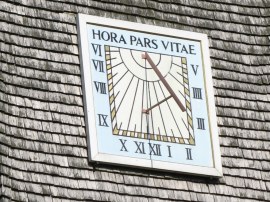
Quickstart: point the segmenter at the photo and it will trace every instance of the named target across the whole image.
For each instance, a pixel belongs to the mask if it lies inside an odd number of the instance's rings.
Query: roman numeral
[[[198,129],[205,130],[205,128],[204,119],[200,118],[197,118],[198,125]]]
[[[95,87],[97,91],[98,92],[102,94],[106,94],[106,83],[94,81]]]
[[[191,148],[184,148],[186,149],[187,159],[188,160],[194,160],[192,159]]]
[[[98,114],[99,122],[99,126],[102,126],[109,127],[106,120],[108,116],[109,115]]]
[[[160,146],[162,145],[158,144],[154,144],[148,143],[149,144],[150,154],[150,155],[161,156],[161,151]]]
[[[191,66],[193,70],[195,75],[197,74],[198,66],[197,64],[195,68],[195,65],[191,64]]]
[[[193,98],[198,99],[202,99],[202,94],[201,90],[203,89],[199,88],[194,88],[193,86]]]
[[[167,145],[168,151],[168,157],[172,157],[171,152],[171,146]]]
[[[120,151],[123,151],[128,152],[128,151],[125,144],[127,140],[119,139],[121,143],[122,147],[121,147]]]
[[[134,152],[137,153],[145,154],[144,143],[145,142],[140,142],[134,141],[137,147],[137,150]]]
[[[92,60],[93,63],[96,71],[103,72],[104,72],[104,66],[103,61],[97,60]]]
[[[98,52],[98,56],[102,56],[101,53],[101,45],[97,44],[92,44],[92,47],[95,53],[96,56]]]

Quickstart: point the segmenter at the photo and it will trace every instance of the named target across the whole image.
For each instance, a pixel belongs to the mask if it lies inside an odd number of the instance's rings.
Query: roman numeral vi
[[[92,47],[95,53],[96,56],[98,53],[98,56],[102,56],[101,53],[101,45],[97,44],[92,44]]]

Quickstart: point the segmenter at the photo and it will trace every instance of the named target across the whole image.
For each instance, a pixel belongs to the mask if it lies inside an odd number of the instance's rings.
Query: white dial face
[[[157,75],[146,59],[142,59],[143,51],[129,49],[109,46],[105,46],[105,51],[107,67],[108,85],[110,100],[112,126],[114,135],[130,136],[132,137],[185,144],[194,144],[193,125],[191,116],[190,97],[187,64],[186,58],[148,52],[148,54],[176,95],[186,109],[183,113],[163,83]],[[150,113],[144,113],[143,111],[155,105],[155,107],[148,112]]]

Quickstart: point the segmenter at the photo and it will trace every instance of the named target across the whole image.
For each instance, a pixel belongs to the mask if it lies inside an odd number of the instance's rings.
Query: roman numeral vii
[[[96,71],[103,72],[104,72],[104,66],[103,61],[97,60],[92,60],[93,63]]]

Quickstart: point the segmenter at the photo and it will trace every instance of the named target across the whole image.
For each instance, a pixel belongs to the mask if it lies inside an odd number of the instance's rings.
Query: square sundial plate
[[[203,34],[129,22],[79,14],[78,19],[80,46],[81,68],[83,80],[83,91],[89,154],[89,160],[93,161],[177,172],[220,177],[222,174],[216,115],[207,35]]]

